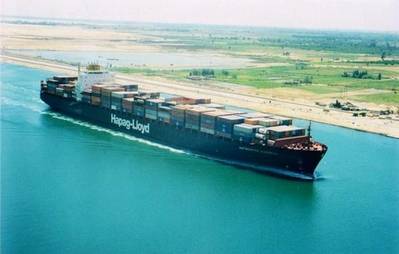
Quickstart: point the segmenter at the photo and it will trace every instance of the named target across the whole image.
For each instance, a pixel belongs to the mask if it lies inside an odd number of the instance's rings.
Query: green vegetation
[[[380,104],[395,105],[399,105],[399,92],[393,92],[389,93],[385,93],[368,95],[364,95],[355,97],[355,99],[362,101],[375,103]]]
[[[341,74],[347,70],[344,68],[330,68],[322,66],[317,67],[313,66],[309,66],[304,69],[299,69],[294,65],[287,65],[285,66],[275,66],[264,68],[260,67],[254,68],[230,69],[217,69],[213,70],[209,69],[195,70],[161,70],[137,68],[114,68],[115,71],[153,76],[161,76],[167,78],[178,80],[183,80],[192,75],[201,75],[210,76],[216,81],[226,82],[236,84],[250,86],[257,88],[266,88],[289,87],[297,88],[318,94],[323,93],[334,93],[338,92],[372,88],[386,90],[399,89],[399,81],[389,77],[397,73],[392,71],[378,70],[384,78],[380,80],[376,79],[347,79]],[[370,70],[370,72],[377,72],[377,70]]]
[[[247,27],[210,26],[202,25],[185,25],[183,30],[181,25],[162,27],[153,28],[159,32],[169,32],[163,37],[167,42],[164,46],[170,49],[177,48],[191,50],[203,50],[228,51],[234,53],[239,52],[264,50],[272,48],[281,49],[281,55],[286,57],[291,55],[291,51],[299,49],[308,51],[329,52],[348,54],[368,54],[377,56],[383,60],[393,56],[399,56],[399,34],[392,34],[340,31],[317,31],[294,29],[282,29]]]
[[[213,78],[215,75],[215,73],[213,69],[201,69],[199,70],[195,69],[191,71],[190,71],[188,76],[200,76],[209,78]]]
[[[293,29],[282,29],[194,25],[148,25],[144,33],[157,39],[147,41],[169,51],[182,50],[198,52],[204,51],[232,56],[249,58],[253,60],[256,66],[228,69],[159,69],[137,68],[116,68],[117,71],[152,76],[158,76],[175,80],[200,80],[204,79],[254,87],[258,89],[283,88],[290,88],[326,98],[331,94],[331,99],[339,94],[367,102],[394,104],[399,105],[397,95],[391,91],[399,90],[399,34],[356,32],[330,31],[317,31]],[[128,28],[143,32],[143,27],[132,28]],[[370,91],[364,89],[375,89]]]
[[[342,75],[342,77],[349,78],[366,79],[376,79],[381,80],[382,78],[382,77],[381,73],[375,74],[377,75],[368,74],[368,71],[366,70],[356,70],[352,72],[347,72],[345,71]]]

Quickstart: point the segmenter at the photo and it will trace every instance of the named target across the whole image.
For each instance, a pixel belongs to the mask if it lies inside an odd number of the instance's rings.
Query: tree
[[[382,78],[382,76],[380,72],[378,75],[378,80],[381,80]]]
[[[311,76],[305,76],[304,81],[303,79],[303,83],[307,84],[311,84],[312,82],[313,77]]]
[[[222,70],[222,74],[225,76],[228,76],[229,74],[230,73],[226,70]]]

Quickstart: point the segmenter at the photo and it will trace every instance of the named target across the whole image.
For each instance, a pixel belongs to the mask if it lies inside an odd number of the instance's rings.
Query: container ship
[[[210,99],[204,98],[189,98],[184,96],[165,94],[154,91],[141,90],[137,84],[118,84],[114,82],[114,74],[95,64],[89,64],[84,71],[79,71],[77,76],[55,76],[41,82],[40,99],[50,106],[54,111],[107,128],[128,134],[133,136],[209,158],[255,170],[308,179],[314,179],[317,166],[327,151],[327,146],[313,140],[310,134],[310,129],[300,128],[292,125],[292,119],[259,112],[248,112],[237,110],[233,110],[223,105],[212,103]]]

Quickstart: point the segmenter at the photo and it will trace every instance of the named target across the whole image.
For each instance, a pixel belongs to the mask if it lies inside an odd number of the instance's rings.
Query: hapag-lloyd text
[[[129,130],[132,129],[141,132],[142,134],[151,132],[150,131],[150,124],[145,124],[141,123],[137,120],[131,119],[133,120],[129,120],[118,117],[114,114],[111,114],[111,123],[112,123],[119,126],[120,127],[124,127]]]

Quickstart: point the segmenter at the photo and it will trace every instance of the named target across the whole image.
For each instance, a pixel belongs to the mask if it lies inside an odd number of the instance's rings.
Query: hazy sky
[[[165,1],[157,0],[56,0],[0,0],[2,5],[1,15],[71,18],[87,19],[123,20],[151,22],[193,23],[212,24],[245,25],[276,27],[324,28],[331,29],[354,29],[388,31],[399,31],[399,0],[274,0],[270,1],[266,0],[172,0]]]

